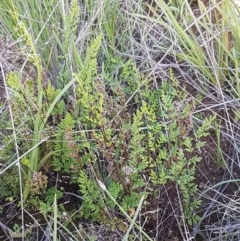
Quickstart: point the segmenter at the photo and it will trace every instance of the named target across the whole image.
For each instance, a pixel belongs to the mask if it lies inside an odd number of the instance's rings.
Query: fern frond
[[[57,129],[56,130],[56,135],[54,145],[53,165],[55,171],[59,171],[63,170],[65,172],[69,172],[72,167],[76,166],[77,162],[78,154],[78,146],[75,144],[72,130],[74,126],[74,121],[71,115],[72,114],[67,113],[66,114],[65,118],[61,121]]]
[[[77,0],[72,0],[70,6],[69,11],[65,19],[66,21],[64,37],[64,41],[65,51],[66,54],[69,46],[70,46],[72,40],[73,41],[75,41],[76,35],[77,26],[79,22],[80,12],[80,8]],[[71,41],[70,40],[71,38]]]
[[[72,130],[72,129],[74,125],[74,121],[70,113],[66,113],[65,119],[62,120],[59,125],[59,128],[63,130]]]
[[[97,56],[101,43],[102,39],[102,35],[99,35],[91,44],[88,48],[87,51],[86,59],[85,60],[84,67],[81,72],[79,80],[84,81],[86,85],[87,84],[91,83],[91,82],[96,74],[97,72]]]

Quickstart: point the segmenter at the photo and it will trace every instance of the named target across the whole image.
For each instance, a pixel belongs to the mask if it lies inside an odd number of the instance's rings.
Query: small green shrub
[[[207,136],[213,117],[204,120],[202,126],[196,125],[193,121],[192,114],[195,108],[194,99],[187,96],[186,91],[178,91],[178,82],[170,72],[170,81],[166,81],[156,89],[151,89],[151,82],[144,84],[137,95],[143,101],[136,103],[137,109],[132,108],[132,119],[129,115],[128,108],[118,104],[121,100],[123,104],[130,90],[134,92],[138,86],[135,82],[128,82],[124,83],[124,87],[118,86],[118,97],[116,92],[111,96],[109,96],[102,85],[102,92],[104,96],[103,105],[103,109],[108,109],[108,111],[102,112],[102,119],[106,120],[107,127],[98,132],[93,133],[98,156],[102,161],[100,169],[94,171],[99,174],[98,178],[104,179],[109,191],[112,195],[126,212],[131,210],[137,207],[142,196],[147,200],[152,194],[151,190],[157,186],[162,186],[168,183],[175,183],[181,191],[181,196],[185,214],[189,224],[195,222],[199,219],[194,213],[201,203],[198,199],[194,201],[197,188],[194,179],[196,164],[202,159],[196,154],[196,150],[200,150],[205,144],[201,139]],[[78,181],[80,186],[80,191],[84,195],[88,195],[87,201],[83,201],[82,215],[88,218],[92,217],[96,218],[96,214],[93,210],[104,211],[102,195],[99,191],[96,185],[94,191],[93,179],[95,173],[84,175],[84,180],[82,172],[81,177]],[[105,206],[111,212],[115,207],[112,201],[104,198]],[[82,188],[89,182],[91,182],[91,196],[88,191]],[[129,85],[126,92],[123,92],[127,85]],[[139,82],[139,76],[137,73],[134,78],[138,78]],[[93,208],[92,203],[98,203]],[[101,222],[102,218],[97,221]]]

